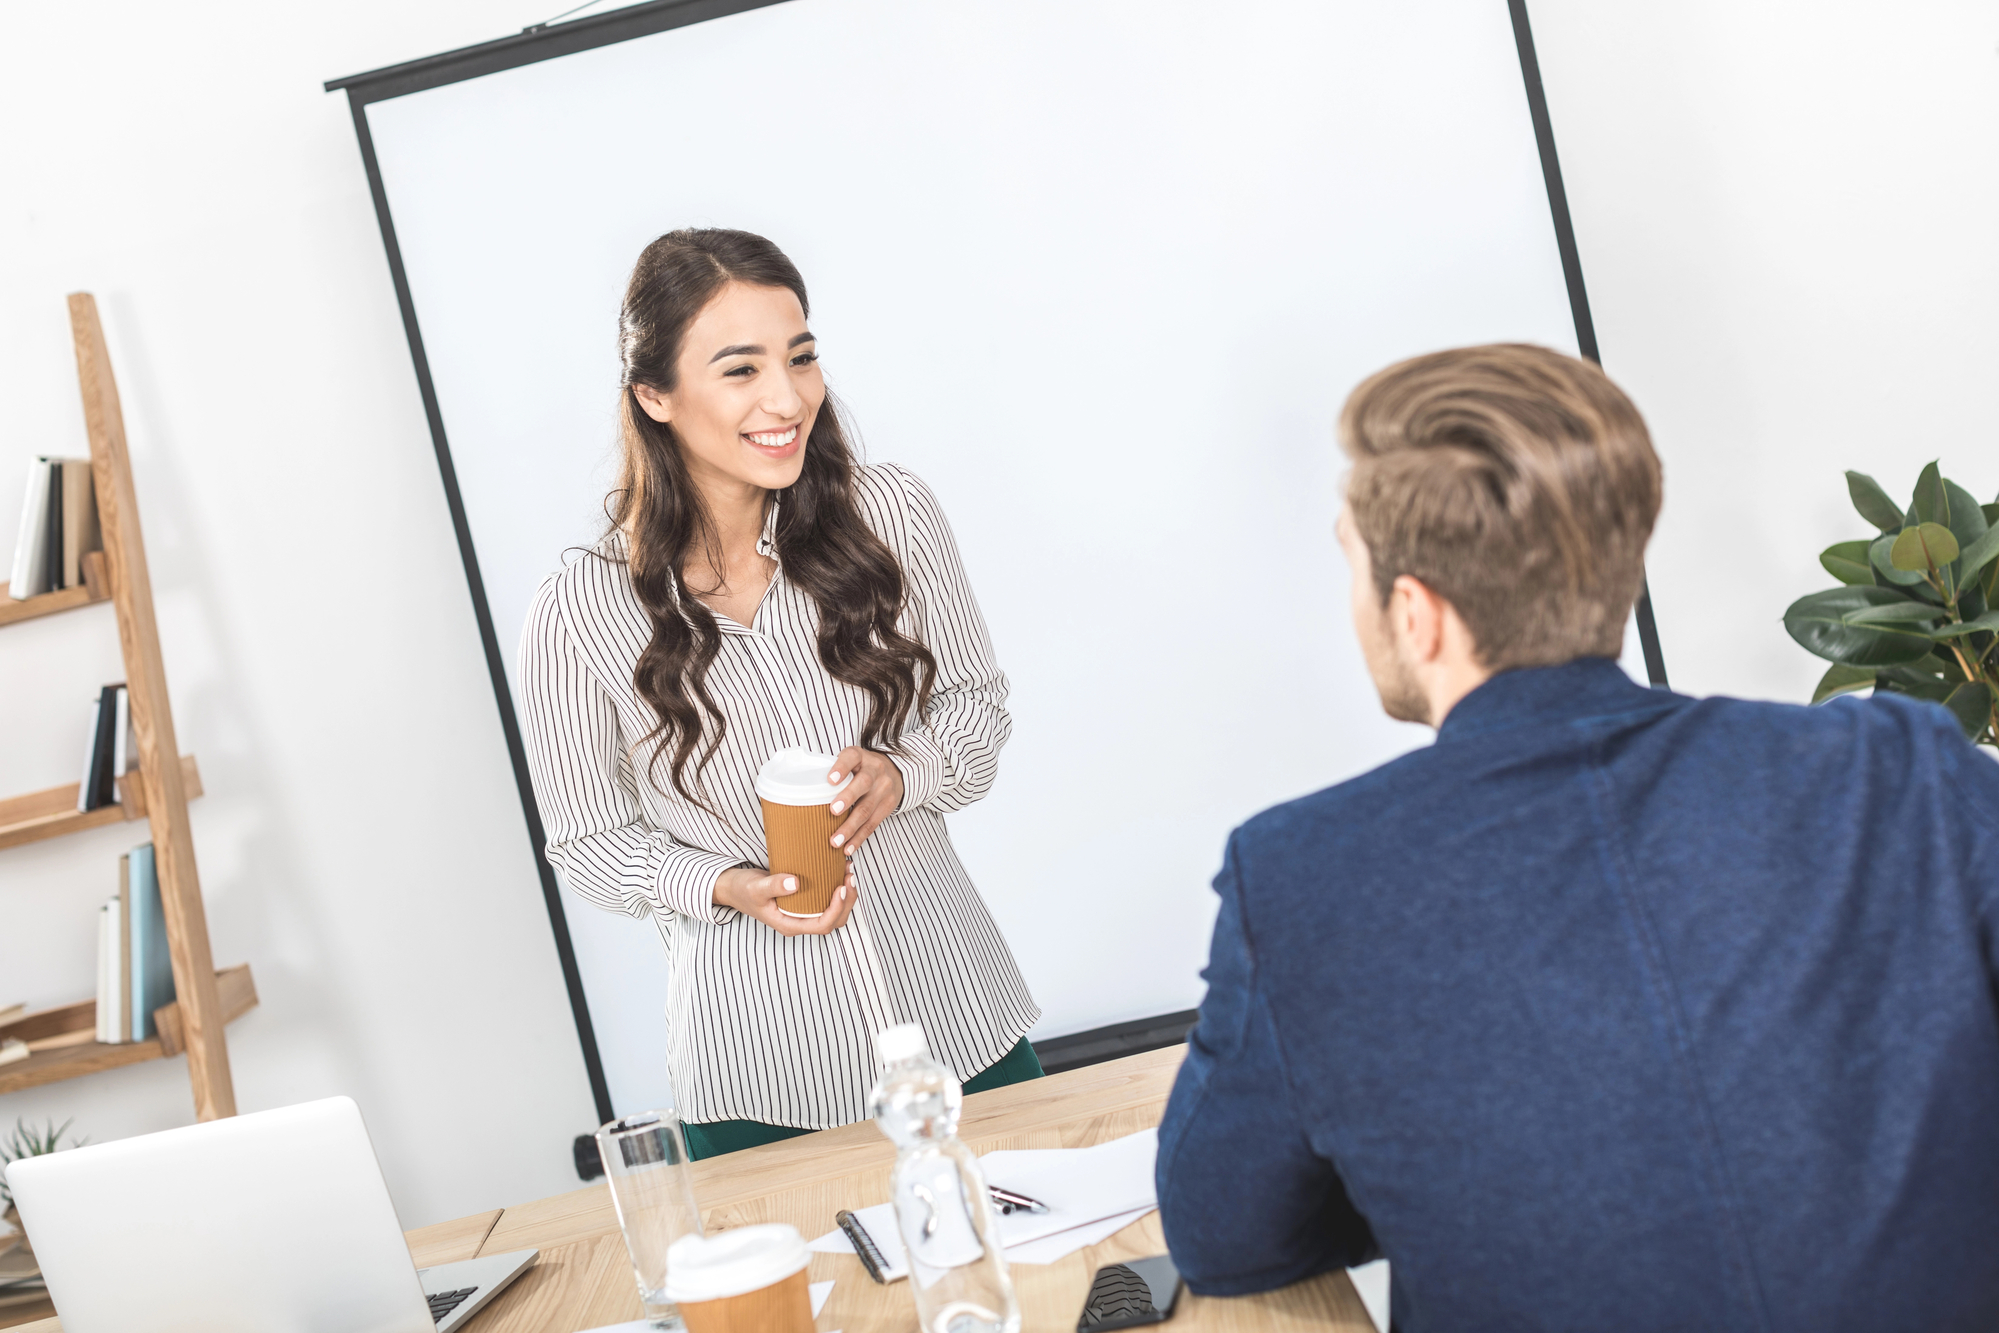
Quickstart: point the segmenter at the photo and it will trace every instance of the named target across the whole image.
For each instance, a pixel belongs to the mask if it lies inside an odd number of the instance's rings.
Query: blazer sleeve
[[[896,467],[909,515],[907,548],[902,554],[909,596],[924,641],[938,663],[932,697],[920,725],[906,729],[901,739],[903,754],[890,756],[902,774],[905,790],[902,808],[928,807],[941,813],[961,809],[987,795],[997,774],[999,753],[1010,735],[1011,719],[1004,705],[1010,688],[997,664],[987,629],[967,578],[950,527],[934,494],[917,476]]]
[[[1368,1224],[1352,1206],[1334,1166],[1314,1151],[1298,1113],[1267,998],[1261,991],[1243,907],[1236,839],[1232,837],[1215,886],[1222,899],[1205,977],[1209,984],[1159,1131],[1156,1184],[1163,1230],[1174,1261],[1194,1292],[1229,1296],[1274,1289],[1336,1267],[1350,1267],[1378,1256]]]
[[[525,745],[532,783],[546,834],[546,855],[570,890],[595,905],[636,918],[663,910],[719,925],[740,915],[711,901],[714,882],[723,871],[744,863],[738,859],[683,844],[647,822],[637,796],[636,780],[612,700],[582,661],[564,619],[553,577],[542,585],[530,610],[519,653],[518,674]]]

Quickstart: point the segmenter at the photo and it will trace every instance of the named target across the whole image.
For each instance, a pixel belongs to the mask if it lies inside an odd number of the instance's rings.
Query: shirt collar
[[[1610,658],[1588,657],[1553,666],[1508,669],[1497,673],[1457,702],[1437,732],[1439,743],[1529,725],[1567,722],[1662,707],[1677,696],[1638,685]]]
[[[783,493],[772,491],[767,504],[762,533],[759,539],[757,549],[759,553],[776,560],[775,532]]]

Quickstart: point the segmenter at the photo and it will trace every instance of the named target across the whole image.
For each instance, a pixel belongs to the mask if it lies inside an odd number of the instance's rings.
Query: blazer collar
[[[1509,669],[1495,674],[1463,698],[1446,717],[1437,734],[1440,743],[1511,728],[1574,721],[1669,706],[1678,696],[1637,685],[1613,659],[1588,657],[1553,666]]]

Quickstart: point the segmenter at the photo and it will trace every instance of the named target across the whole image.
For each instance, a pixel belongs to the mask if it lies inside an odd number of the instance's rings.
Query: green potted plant
[[[1870,476],[1849,470],[1845,475],[1855,510],[1880,531],[1875,537],[1838,543],[1821,553],[1820,562],[1844,586],[1799,598],[1784,614],[1785,627],[1801,646],[1832,663],[1814,692],[1814,704],[1866,687],[1938,702],[1952,714],[1970,740],[1999,748],[1999,557],[1999,503],[1981,505],[1960,486],[1942,477],[1935,461],[1921,471],[1911,505],[1901,509]]]
[[[18,1118],[15,1128],[0,1145],[0,1218],[12,1227],[12,1235],[0,1236],[0,1285],[10,1292],[33,1283],[39,1271],[13,1199],[4,1179],[5,1167],[20,1159],[55,1152],[64,1147],[82,1146],[85,1140],[75,1140],[65,1145],[64,1138],[73,1121],[67,1121],[58,1128],[52,1120],[41,1130],[30,1129]]]

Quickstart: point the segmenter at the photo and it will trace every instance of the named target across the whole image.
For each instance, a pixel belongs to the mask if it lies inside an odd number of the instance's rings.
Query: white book
[[[37,458],[31,461],[28,482],[7,590],[10,597],[19,601],[45,590],[47,579],[46,558],[49,493],[52,464],[48,458]]]
[[[131,768],[136,749],[131,730],[128,687],[120,685],[116,690],[113,770],[114,777],[114,798],[122,802],[124,794],[117,788]]]
[[[122,1021],[128,1010],[129,977],[127,973],[123,899],[115,896],[105,904],[108,935],[106,946],[106,971],[108,995],[100,996],[98,1011],[102,1033],[97,1040],[110,1044],[120,1044],[128,1041],[128,1020]]]
[[[97,959],[96,1014],[96,1041],[107,1044],[115,1011],[109,1005],[114,941],[109,902],[99,908]]]

